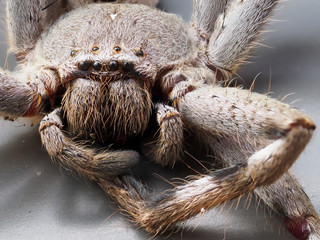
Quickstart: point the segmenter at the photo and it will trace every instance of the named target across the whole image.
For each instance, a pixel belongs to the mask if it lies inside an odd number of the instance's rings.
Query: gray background
[[[133,226],[112,207],[105,195],[95,184],[76,176],[71,175],[54,164],[42,148],[36,127],[30,127],[20,122],[12,122],[0,121],[0,239],[149,239],[145,232],[138,230]],[[289,102],[302,99],[292,105],[308,113],[320,127],[320,26],[320,17],[319,13],[320,1],[316,0],[291,0],[280,5],[273,18],[281,21],[274,21],[266,29],[274,31],[263,35],[263,43],[272,48],[260,47],[254,53],[255,58],[250,59],[253,63],[244,67],[239,73],[245,84],[249,85],[257,74],[261,73],[257,78],[255,90],[262,93],[267,92],[270,77],[273,97],[280,99],[289,93],[296,93],[285,100]],[[159,237],[158,239],[234,239],[293,239],[285,230],[278,218],[270,215],[263,207],[256,207],[254,203],[246,208],[244,200],[237,209],[226,207],[213,210],[206,214],[191,221],[189,231],[172,235],[168,238]],[[318,212],[320,212],[320,195],[319,180],[320,166],[319,155],[320,131],[318,128],[313,139],[292,169],[310,197]],[[186,19],[190,16],[192,0],[161,0],[160,7],[166,11],[178,13]],[[6,55],[6,34],[3,22],[1,22],[0,49],[0,66],[4,66]],[[147,169],[150,173],[149,182],[156,182],[157,186],[162,184],[152,173],[174,176],[169,170],[162,170],[150,163]],[[14,69],[14,64],[9,60],[10,69]]]

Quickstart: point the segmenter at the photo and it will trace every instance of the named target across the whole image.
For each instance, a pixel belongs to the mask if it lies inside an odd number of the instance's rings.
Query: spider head
[[[62,105],[70,127],[71,132],[77,133],[81,132],[87,137],[95,136],[96,140],[102,141],[111,138],[116,142],[122,142],[129,138],[143,133],[147,127],[152,109],[152,97],[151,90],[155,80],[145,68],[152,64],[146,64],[145,55],[142,50],[133,50],[130,48],[121,47],[108,48],[106,45],[100,44],[98,49],[97,45],[90,51],[78,51],[72,58],[72,70],[67,73],[70,85],[66,84],[66,92]]]

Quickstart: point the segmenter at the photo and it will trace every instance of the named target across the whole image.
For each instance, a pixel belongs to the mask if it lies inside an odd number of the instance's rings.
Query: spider
[[[14,72],[0,71],[0,113],[2,117],[13,120],[20,117],[41,117],[39,130],[42,142],[51,157],[60,161],[62,165],[83,175],[98,183],[106,193],[115,199],[126,213],[138,224],[154,235],[162,234],[202,212],[253,191],[284,220],[289,230],[299,239],[320,239],[318,216],[309,200],[296,180],[288,171],[311,138],[315,125],[307,116],[283,103],[262,95],[238,88],[224,86],[245,60],[277,0],[194,1],[192,21],[190,25],[175,16],[143,5],[114,3],[98,3],[94,1],[55,1],[42,5],[42,1],[22,1],[7,0],[7,7],[9,36],[20,67]],[[173,166],[179,161],[183,161],[189,133],[196,137],[197,141],[205,146],[221,164],[223,169],[192,177],[188,182],[162,194],[154,196],[129,173],[143,155],[163,166]],[[79,139],[85,140],[87,144],[78,144]],[[146,136],[150,134],[158,137],[150,139]]]

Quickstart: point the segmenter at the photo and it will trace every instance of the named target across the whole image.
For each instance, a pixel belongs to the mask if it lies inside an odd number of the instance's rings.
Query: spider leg
[[[268,97],[245,90],[234,88],[206,87],[186,94],[177,104],[185,124],[197,129],[201,132],[199,135],[203,142],[209,146],[217,157],[222,159],[224,163],[228,166],[241,163],[237,157],[253,156],[261,152],[261,148],[276,140],[264,149],[266,149],[281,139],[287,139],[287,144],[280,146],[280,144],[278,149],[289,162],[294,161],[307,143],[311,135],[311,130],[315,128],[311,120],[296,110],[290,108],[285,104],[269,98]],[[299,236],[304,240],[303,236],[311,234],[319,234],[319,220],[317,214],[305,193],[297,182],[292,176],[287,174],[273,184],[271,183],[278,179],[285,171],[278,173],[276,169],[271,173],[275,178],[265,185],[272,185],[262,188],[256,189],[257,194],[283,218],[289,229],[295,236]],[[305,129],[309,129],[309,136],[303,140],[303,136],[296,135],[289,137],[293,129],[297,127],[299,124]],[[264,162],[262,167],[268,169],[267,164]],[[260,177],[265,177],[264,173],[260,172]],[[298,139],[303,141],[296,145]],[[300,148],[299,152],[296,151]]]
[[[207,54],[211,63],[216,67],[226,70],[230,72],[235,72],[240,65],[245,61],[268,17],[276,5],[277,0],[240,0],[228,1],[224,0],[216,1],[208,1],[208,3],[204,0],[199,0],[195,2],[193,17],[195,27],[203,31],[205,31],[209,42],[207,50]],[[210,23],[210,18],[212,18],[212,23]]]
[[[206,175],[200,176],[196,176],[189,182],[165,193],[157,198],[153,198],[145,194],[145,190],[142,185],[130,177],[119,179],[120,183],[107,181],[98,181],[101,186],[119,202],[123,209],[133,216],[134,220],[140,225],[146,228],[147,231],[156,234],[160,234],[173,227],[176,223],[185,221],[198,214],[253,190],[261,186],[269,185],[281,177],[289,168],[297,158],[311,137],[314,126],[312,122],[301,114],[289,109],[286,105],[281,105],[283,114],[288,118],[284,123],[281,130],[281,126],[265,134],[275,139],[273,142],[257,151],[246,159],[238,160],[242,163],[214,172],[210,172]],[[196,108],[200,116],[204,116],[201,97],[205,94],[201,91],[195,91],[187,94],[178,105],[182,114],[183,120],[186,116],[186,102],[182,103],[190,94],[197,95],[197,101],[192,100],[193,104],[188,108]],[[216,119],[223,120],[227,117],[222,113],[215,112],[214,107],[219,111],[219,103],[211,103],[206,102],[205,104],[210,104],[211,122]],[[208,91],[216,96],[204,96],[216,100],[219,90],[217,92],[207,87],[203,90]],[[221,124],[228,124],[223,128],[232,128],[232,125],[229,126],[229,120]],[[202,124],[195,123],[194,128],[203,128]],[[210,130],[218,135],[217,127]],[[238,135],[240,131],[233,129],[232,133]],[[192,120],[196,122],[203,122],[197,118]],[[214,126],[219,125],[215,121]],[[246,111],[254,111],[254,108],[249,110]],[[279,107],[273,111],[279,110]],[[292,116],[300,116],[296,118]]]
[[[254,191],[265,203],[281,217],[289,231],[297,238],[302,240],[309,239],[320,239],[320,222],[319,217],[310,200],[304,191],[302,187],[291,173],[286,173],[277,181],[269,186],[258,188]]]
[[[0,116],[9,118],[14,119],[18,117],[22,116],[28,112],[28,109],[32,108],[33,103],[40,102],[40,96],[36,95],[28,85],[24,83],[15,80],[10,76],[5,73],[0,73]]]
[[[21,71],[12,73],[10,72],[5,72],[0,69],[0,116],[6,118],[15,119],[19,117],[34,117],[51,111],[55,104],[55,100],[57,96],[58,88],[61,83],[60,82],[59,74],[55,71],[50,69],[36,68],[29,68],[31,69],[23,68]]]
[[[159,137],[156,142],[156,143],[152,148],[151,152],[146,155],[151,155],[151,158],[154,159],[158,163],[163,166],[167,166],[169,165],[174,166],[175,162],[181,158],[183,154],[183,140],[184,142],[183,127],[182,121],[178,111],[172,107],[165,105],[161,103],[157,103],[155,106],[157,113],[157,121],[160,127],[159,132]]]
[[[183,222],[193,217],[225,202],[240,196],[247,192],[253,191],[257,187],[269,184],[275,180],[274,175],[274,171],[279,178],[287,170],[297,156],[301,151],[311,135],[309,129],[301,125],[292,127],[285,136],[277,140],[272,144],[254,154],[246,161],[240,164],[201,176],[195,176],[194,179],[186,183],[155,198],[146,194],[146,191],[142,184],[130,177],[119,179],[120,183],[103,180],[96,180],[107,193],[116,199],[124,210],[132,216],[137,224],[145,228],[147,231],[156,235],[161,234],[170,229],[179,222]],[[287,153],[281,149],[286,148],[295,153]]]
[[[11,119],[15,119],[19,117],[30,117],[39,115],[49,110],[51,106],[50,99],[46,91],[41,84],[30,83],[26,83],[18,80],[16,75],[11,75],[5,72],[0,72],[0,116]]]
[[[193,27],[199,31],[200,35],[204,35],[205,38],[209,39],[212,34],[214,30],[214,26],[220,14],[224,14],[223,13],[228,2],[228,0],[206,1],[208,0],[194,0],[193,6],[192,23]]]
[[[103,175],[108,167],[108,160],[104,163],[105,169],[101,172],[101,160],[107,158],[101,158],[98,163],[91,157],[87,158],[88,151],[83,151],[63,135],[61,130],[62,126],[59,109],[52,113],[41,123],[40,130],[42,140],[49,153],[57,157],[65,164],[90,177],[99,183],[106,192],[117,200],[123,209],[133,217],[137,224],[144,227],[151,233],[160,234],[171,228],[178,222],[183,222],[200,213],[257,188],[257,187],[271,184],[283,175],[297,158],[311,137],[312,131],[315,127],[311,121],[299,112],[288,108],[284,103],[276,105],[272,105],[274,113],[264,113],[259,118],[268,117],[267,124],[272,125],[270,128],[266,127],[267,131],[262,131],[265,135],[275,139],[272,143],[262,148],[246,159],[241,159],[240,164],[201,176],[196,176],[190,181],[155,198],[149,194],[144,186],[133,178],[129,176],[115,177],[117,176],[107,177]],[[224,94],[233,96],[237,100],[232,103],[237,104],[235,109],[246,108],[247,113],[254,112],[257,108],[247,108],[242,102],[249,101],[251,97],[261,98],[269,104],[276,102],[263,96],[244,95],[243,90],[221,89],[217,87],[206,87],[187,93],[180,100],[177,105],[183,118],[187,118],[185,114],[194,106],[202,117],[206,108],[202,109],[204,102],[218,108],[209,108],[213,115],[209,116],[211,121],[222,120],[229,117],[221,113],[215,115],[215,111],[220,111],[219,105],[228,106],[223,100]],[[226,121],[219,124],[212,124],[210,131],[217,134],[221,131],[243,137],[243,132],[233,129],[237,127]],[[284,116],[280,124],[271,124],[273,116],[280,110]],[[258,125],[267,119],[258,119],[255,124],[257,129],[253,131],[253,135],[260,135],[259,128],[266,128]],[[197,122],[193,127],[203,128],[203,122],[198,125],[199,119],[192,119]],[[208,99],[221,99],[214,103],[208,103]],[[242,97],[237,96],[234,91],[241,91]],[[243,121],[239,123],[243,128],[247,123]],[[113,167],[109,170],[118,174]],[[192,106],[189,101],[191,97],[193,104]],[[188,119],[187,124],[192,125]],[[232,125],[221,126],[224,124],[228,124]],[[228,113],[233,116],[232,111]],[[228,131],[229,127],[233,131]],[[195,96],[197,101],[193,100]]]
[[[6,0],[7,24],[8,31],[9,35],[10,48],[16,53],[17,60],[22,61],[30,50],[34,48],[36,42],[39,38],[44,28],[43,24],[45,16],[44,12],[41,9],[41,0],[22,1],[18,0]]]
[[[298,111],[290,108],[288,105],[262,95],[245,90],[234,88],[225,88],[209,86],[208,86],[189,92],[176,103],[184,123],[192,129],[198,129],[210,133],[218,135],[220,134],[232,136],[237,139],[252,139],[253,142],[261,139],[265,139],[269,141],[275,140],[263,149],[255,153],[249,158],[260,159],[265,162],[263,168],[268,171],[272,168],[276,171],[261,173],[253,178],[262,178],[257,182],[265,182],[261,185],[267,185],[278,179],[294,162],[307,144],[315,127],[314,123],[307,117]],[[277,163],[272,162],[272,158],[277,158]],[[262,167],[258,163],[257,168]],[[279,165],[276,169],[274,164]],[[276,172],[278,168],[281,172]],[[270,165],[266,163],[270,161]]]
[[[65,166],[71,168],[84,175],[94,178],[98,177],[103,178],[107,176],[110,176],[128,173],[131,167],[137,164],[140,157],[137,152],[128,150],[116,151],[107,150],[100,153],[92,149],[86,148],[73,142],[70,138],[66,137],[62,130],[63,127],[61,117],[61,109],[55,109],[52,113],[48,114],[40,123],[39,131],[41,136],[42,143],[51,157],[59,160]]]
[[[309,239],[320,239],[320,225],[319,218],[312,204],[300,185],[291,173],[285,173],[282,177],[270,185],[255,189],[255,194],[260,198],[276,213],[281,217],[290,232],[299,239],[304,240],[310,235]],[[260,144],[249,138],[236,139],[232,137],[224,135],[214,135],[204,131],[197,132],[198,137],[207,147],[208,154],[213,155],[222,162],[226,166],[232,166],[237,164],[241,164],[241,159],[245,159],[258,150],[264,145],[268,143],[263,141]]]

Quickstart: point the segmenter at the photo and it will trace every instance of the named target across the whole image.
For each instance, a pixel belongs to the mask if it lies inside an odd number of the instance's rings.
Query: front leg
[[[268,152],[265,156],[271,158],[281,153],[287,163],[298,157],[297,148],[301,152],[310,138],[304,138],[302,132],[292,135],[292,131],[300,125],[311,133],[315,127],[310,119],[298,111],[290,108],[286,105],[268,97],[245,90],[234,88],[208,87],[210,86],[189,92],[177,102],[182,118],[186,125],[203,133],[199,137],[226,165],[241,164],[240,156],[257,156],[262,156],[261,148],[272,150],[273,145],[283,137],[288,144],[276,146],[278,153]],[[286,174],[282,177],[276,168],[268,173],[268,167],[265,160],[255,166],[267,170],[260,172],[258,178],[264,178],[270,173],[270,181],[263,187],[256,189],[257,194],[273,209],[283,218],[290,232],[301,239],[320,239],[320,233],[319,218],[310,201],[303,191],[301,187],[291,176]]]
[[[214,26],[220,14],[223,14],[225,10],[228,0],[217,0],[213,1],[203,0],[194,0],[193,6],[192,23],[193,27],[198,31],[199,35],[208,39],[209,39],[214,30]]]
[[[40,102],[40,96],[34,93],[31,88],[27,84],[16,81],[5,73],[0,73],[0,116],[7,118],[15,119],[16,118],[27,114],[29,109],[34,108],[32,105],[35,103]]]
[[[6,20],[8,31],[9,41],[11,50],[14,52],[18,61],[24,61],[29,51],[32,50],[43,32],[53,24],[62,14],[66,12],[66,6],[63,0],[29,0],[25,1],[17,0],[6,0],[6,6],[7,20]]]
[[[99,182],[102,187],[119,202],[123,209],[133,216],[134,220],[148,231],[155,234],[161,234],[172,228],[176,223],[186,221],[194,216],[258,188],[268,186],[285,174],[301,153],[310,139],[315,126],[311,120],[301,113],[288,107],[274,100],[244,90],[206,86],[193,90],[181,81],[178,85],[179,90],[172,89],[171,94],[184,123],[191,129],[214,135],[223,139],[228,136],[239,143],[250,141],[247,146],[240,146],[242,151],[250,151],[250,147],[256,147],[256,152],[247,155],[243,154],[235,156],[239,163],[215,172],[209,171],[206,175],[196,176],[185,184],[177,187],[155,198],[146,196],[144,188],[131,178],[114,179],[114,184],[106,181]],[[233,149],[227,144],[215,151],[225,151],[232,155]],[[263,107],[256,107],[262,104],[271,104],[270,112],[266,114]],[[317,214],[313,212],[313,216],[317,219]],[[249,122],[245,117],[252,117]],[[184,92],[181,85],[187,88]],[[212,144],[212,148],[218,147]],[[258,145],[261,142],[267,143]]]

